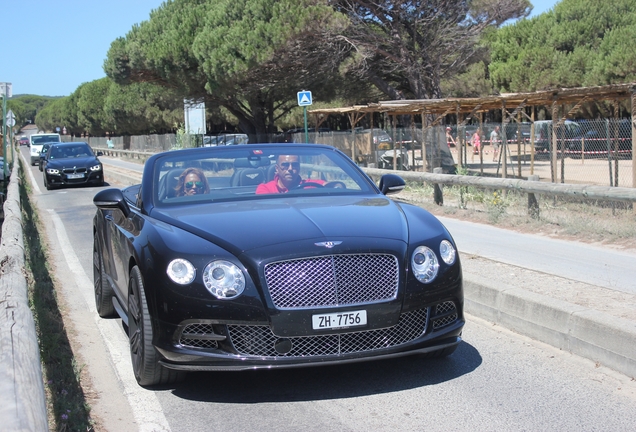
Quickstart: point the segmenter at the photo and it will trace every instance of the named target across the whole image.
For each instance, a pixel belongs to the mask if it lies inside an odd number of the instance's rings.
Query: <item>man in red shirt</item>
[[[307,183],[309,188],[309,184],[318,184],[322,185],[326,182],[318,179],[308,180],[303,180],[300,176],[300,159],[298,155],[279,155],[277,159],[277,163],[275,168],[276,172],[274,179],[268,183],[259,184],[256,190],[256,194],[263,194],[286,193],[291,189],[303,184]]]

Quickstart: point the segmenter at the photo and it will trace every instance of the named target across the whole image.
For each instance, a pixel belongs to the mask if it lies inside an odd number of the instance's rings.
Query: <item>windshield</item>
[[[79,144],[70,146],[65,144],[61,145],[56,145],[49,149],[50,153],[49,160],[57,159],[76,158],[92,156],[94,155],[91,149],[88,145],[84,144]]]
[[[153,179],[154,200],[156,205],[206,201],[226,201],[280,197],[282,193],[299,196],[353,194],[374,192],[369,179],[360,172],[350,159],[338,152],[317,147],[297,146],[279,146],[269,144],[261,146],[255,145],[201,148],[196,151],[174,151],[168,152],[156,161]]]
[[[60,138],[59,135],[55,134],[50,134],[52,135],[32,135],[31,138],[31,142],[36,145],[40,145],[47,142],[60,142]]]

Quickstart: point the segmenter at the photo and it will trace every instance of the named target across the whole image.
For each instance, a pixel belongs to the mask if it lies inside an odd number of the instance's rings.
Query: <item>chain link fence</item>
[[[534,121],[534,131],[531,123],[488,123],[465,125],[438,125],[426,128],[416,124],[409,128],[369,129],[358,128],[346,131],[337,131],[309,129],[306,135],[303,129],[265,136],[267,142],[304,142],[324,144],[338,148],[362,166],[389,169],[432,172],[436,168],[441,168],[444,173],[460,172],[485,176],[526,179],[530,176],[538,176],[541,181],[557,183],[575,183],[633,187],[632,136],[631,122],[627,119],[613,120],[599,119],[595,120],[573,121],[567,120],[554,127],[551,120]],[[174,134],[110,138],[113,148],[143,152],[159,152],[175,148],[183,139]],[[241,144],[262,141],[255,136],[233,133],[213,136],[192,136],[185,147]],[[94,147],[107,148],[108,138],[91,138],[88,143]]]

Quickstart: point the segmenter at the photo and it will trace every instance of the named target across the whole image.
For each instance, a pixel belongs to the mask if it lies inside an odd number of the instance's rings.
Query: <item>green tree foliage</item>
[[[562,0],[550,12],[503,27],[489,38],[492,60],[489,69],[494,87],[502,91],[533,91],[553,88],[601,85],[627,82],[636,80],[636,48],[634,42],[636,34],[636,0],[615,0],[609,1],[587,0]]]
[[[122,134],[163,133],[174,130],[174,125],[183,120],[183,100],[171,89],[148,83],[136,83],[124,86],[117,84],[107,77],[102,79],[82,84],[69,96],[56,100],[40,112],[36,119],[39,129],[53,130],[57,127],[66,127],[68,133],[77,136],[85,134],[103,136],[108,132]]]
[[[112,130],[112,124],[109,123],[104,111],[105,101],[112,83],[111,79],[105,78],[82,84],[75,92],[77,95],[77,123],[80,128],[92,135],[102,135],[107,131]]]
[[[338,68],[349,49],[342,39],[326,36],[335,34],[346,25],[346,21],[322,0],[175,0],[166,2],[152,13],[150,20],[134,27],[124,39],[119,39],[112,44],[104,67],[107,75],[118,83],[145,82],[156,83],[173,89],[184,97],[204,101],[209,105],[222,107],[238,120],[240,129],[249,134],[262,134],[275,131],[277,120],[296,106],[296,92],[303,89],[313,90],[316,99],[327,100],[336,96],[339,87],[344,88],[344,82],[339,76]]]
[[[357,71],[361,77],[371,82],[392,99],[414,98],[418,99],[442,97],[442,82],[467,71],[470,66],[483,60],[486,56],[486,51],[479,43],[482,34],[501,25],[508,20],[527,16],[532,8],[528,0],[343,0],[329,2],[349,18],[351,23],[343,34],[355,50],[355,57],[349,68]]]
[[[31,95],[19,95],[7,101],[7,110],[12,110],[16,118],[16,125],[22,127],[30,123],[35,123],[36,116],[39,111],[56,99],[51,97]]]
[[[74,93],[67,97],[57,99],[48,105],[37,114],[35,121],[39,130],[54,131],[58,127],[67,129],[67,134],[80,135],[84,130],[78,125],[77,116],[77,109],[78,89]]]
[[[132,134],[164,133],[173,130],[176,124],[183,121],[183,101],[172,89],[149,83],[135,83],[128,85],[119,85],[109,80],[111,84],[104,102],[104,116],[110,127],[109,131],[116,134]]]

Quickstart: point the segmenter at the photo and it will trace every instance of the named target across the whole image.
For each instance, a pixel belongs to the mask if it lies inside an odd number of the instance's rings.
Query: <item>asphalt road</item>
[[[248,430],[271,431],[328,431],[408,430],[455,431],[636,430],[636,382],[622,374],[470,316],[464,332],[464,341],[454,355],[446,359],[428,360],[416,357],[343,366],[292,370],[225,373],[192,373],[185,382],[173,388],[146,390],[137,386],[132,375],[126,337],[119,321],[97,319],[92,292],[92,245],[91,222],[95,210],[91,199],[99,188],[71,188],[48,192],[42,187],[40,170],[32,167],[33,179],[40,185],[33,188],[36,205],[45,223],[59,289],[67,307],[81,363],[86,365],[98,398],[94,401],[92,413],[101,420],[103,430],[120,431],[243,431]],[[538,239],[522,237],[518,239],[508,232],[487,233],[482,225],[478,235],[471,224],[444,220],[458,242],[461,252],[511,255],[514,249],[527,250]],[[472,239],[477,236],[505,236],[511,250],[489,251],[479,239]],[[531,252],[525,252],[520,258],[534,262]],[[490,242],[497,249],[502,244],[491,238]]]

